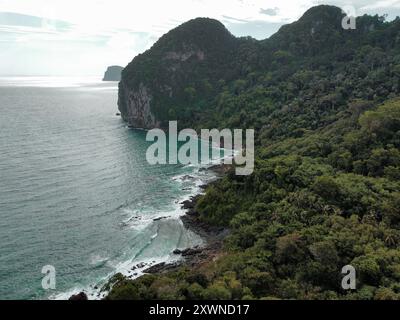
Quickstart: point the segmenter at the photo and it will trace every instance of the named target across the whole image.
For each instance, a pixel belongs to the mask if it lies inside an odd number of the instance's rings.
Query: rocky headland
[[[107,68],[107,69],[104,76],[103,81],[120,81],[121,79],[121,75],[122,71],[124,68],[120,66],[111,66]]]

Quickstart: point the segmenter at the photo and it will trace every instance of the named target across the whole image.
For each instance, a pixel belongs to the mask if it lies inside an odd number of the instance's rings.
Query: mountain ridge
[[[241,85],[237,81],[253,73],[259,75],[282,67],[283,73],[287,70],[288,76],[305,67],[302,60],[315,56],[322,61],[318,64],[329,64],[333,53],[337,54],[339,59],[351,61],[355,51],[365,43],[371,43],[385,50],[385,46],[379,43],[383,38],[387,38],[386,33],[393,33],[391,46],[398,45],[399,41],[395,36],[399,28],[398,23],[387,24],[378,17],[365,16],[357,18],[358,30],[342,30],[341,21],[344,15],[339,8],[328,6],[320,6],[310,9],[296,22],[282,27],[276,34],[267,39],[259,41],[251,38],[236,38],[218,21],[206,18],[193,19],[170,31],[154,44],[152,48],[137,57],[125,68],[120,85],[118,105],[123,118],[131,125],[142,128],[164,127],[168,120],[178,120],[183,128],[201,122],[208,122],[206,113],[215,112],[216,100],[226,86]],[[348,46],[348,42],[352,42],[352,46]],[[321,31],[317,26],[323,26]],[[323,17],[328,17],[326,22]]]
[[[255,172],[249,176],[236,176],[233,168],[218,181],[208,186],[204,195],[199,196],[189,214],[201,224],[230,229],[221,251],[202,259],[202,263],[188,265],[132,280],[119,275],[111,280],[112,290],[106,299],[154,299],[225,300],[229,299],[372,300],[400,300],[400,115],[400,18],[388,23],[383,17],[365,15],[357,19],[357,30],[340,30],[342,13],[337,7],[319,6],[310,10],[297,22],[282,28],[278,34],[261,42],[250,38],[237,38],[231,42],[235,50],[227,55],[219,69],[215,70],[224,49],[217,45],[202,55],[195,54],[185,60],[152,59],[152,54],[165,58],[164,44],[154,52],[144,54],[145,65],[137,58],[123,75],[124,97],[131,99],[140,86],[147,96],[147,112],[154,116],[157,126],[163,127],[168,119],[178,120],[182,127],[201,128],[231,128],[256,129]],[[346,290],[342,285],[343,267],[351,265],[356,271],[356,290]],[[323,12],[328,28],[312,31]],[[138,107],[136,101],[125,106],[132,108]],[[146,76],[141,78],[135,70]],[[125,120],[132,121],[126,114]]]
[[[235,48],[235,39],[223,25],[218,21],[206,18],[198,18],[183,24],[164,35],[146,52],[136,57],[123,71],[118,104],[123,118],[128,121],[131,125],[148,128],[161,126],[160,122],[155,120],[166,120],[170,115],[169,110],[165,110],[165,105],[172,107],[176,100],[190,102],[193,86],[183,87],[186,83],[191,84],[193,78],[198,87],[202,87],[202,95],[208,95],[207,91],[215,85],[216,79],[222,77],[223,71],[217,72],[220,68],[228,69],[222,66],[229,61],[228,57]],[[203,83],[193,77],[195,71],[202,77]],[[211,34],[211,40],[203,37]],[[204,83],[210,79],[213,83]]]

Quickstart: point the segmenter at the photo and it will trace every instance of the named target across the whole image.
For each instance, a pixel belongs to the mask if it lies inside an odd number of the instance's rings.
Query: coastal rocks
[[[180,255],[184,257],[191,256],[202,253],[203,251],[203,249],[202,249],[197,246],[198,247],[190,248],[189,248],[182,250],[177,249],[172,252],[176,255]]]
[[[181,177],[181,181],[184,182],[189,181],[193,181],[195,178],[193,176],[189,175],[183,175],[185,176]]]
[[[132,267],[131,270],[133,271],[135,270],[145,268],[143,267],[147,266],[147,264],[143,262],[141,263],[140,263]]]
[[[181,203],[182,204],[182,208],[185,209],[193,209],[194,207],[194,202],[191,200],[187,200]]]
[[[155,222],[160,221],[165,219],[169,219],[171,217],[169,216],[164,216],[166,217],[162,217],[154,218],[153,221]]]
[[[195,180],[196,178],[194,176],[190,175],[184,175],[182,176],[173,178],[174,181],[187,182],[191,182]]]
[[[182,202],[181,203],[183,209],[193,209],[195,207],[195,203],[191,198],[190,200],[186,200]]]
[[[181,265],[178,263],[167,263],[163,262],[155,265],[143,271],[144,273],[151,274],[155,274],[167,272],[175,269]]]
[[[186,200],[180,203],[182,206],[181,208],[188,211],[185,213],[188,215],[196,214],[195,209],[196,204],[199,199],[202,196],[200,195],[195,195],[197,196],[193,196],[188,200]]]
[[[215,172],[214,173],[218,176],[216,177],[221,177],[229,173],[229,171],[234,169],[234,166],[230,164],[220,163],[222,164],[217,164],[210,167],[208,167],[200,168],[200,172],[209,171]]]
[[[215,165],[209,168],[208,169],[212,171],[218,175],[218,176],[222,176],[226,174],[232,169],[233,169],[233,165],[223,164],[217,164],[219,165]]]
[[[206,239],[207,243],[208,244],[216,242],[221,242],[229,233],[229,229],[224,228],[220,227],[212,226],[200,220],[198,213],[194,210],[191,211],[189,210],[186,215],[181,217],[181,219],[185,227],[193,231],[204,239]]]
[[[87,295],[83,292],[81,292],[75,295],[72,295],[69,299],[69,301],[87,301],[88,299]]]
[[[129,126],[135,128],[141,128],[143,129],[160,127],[160,123],[156,119],[154,115],[151,110],[151,102],[153,98],[150,93],[148,88],[142,83],[140,83],[139,87],[135,89],[128,89],[122,81],[119,87],[119,93],[118,106],[122,116],[123,120],[127,121]]]

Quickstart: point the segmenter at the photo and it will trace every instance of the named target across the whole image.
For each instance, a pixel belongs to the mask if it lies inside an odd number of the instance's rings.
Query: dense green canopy
[[[198,202],[197,209],[203,220],[209,223],[229,227],[231,232],[225,242],[224,254],[217,260],[195,270],[182,269],[165,275],[149,275],[134,281],[120,279],[109,295],[110,299],[329,299],[400,299],[400,135],[400,59],[400,18],[388,23],[380,16],[359,16],[356,30],[344,30],[341,26],[342,12],[336,7],[320,6],[310,9],[298,22],[282,27],[277,34],[264,41],[232,37],[219,23],[202,19],[189,22],[168,34],[148,52],[133,61],[124,71],[123,77],[134,87],[138,72],[152,86],[153,92],[160,92],[154,111],[161,120],[178,119],[181,125],[196,128],[255,128],[257,141],[255,173],[247,177],[235,176],[233,171],[216,184],[209,187],[205,196]],[[156,61],[163,52],[187,45],[205,52],[204,61],[192,60],[182,67],[187,74],[169,72]],[[341,287],[342,267],[349,264],[357,269],[357,291],[344,291]],[[166,80],[178,93],[168,100],[156,87]]]

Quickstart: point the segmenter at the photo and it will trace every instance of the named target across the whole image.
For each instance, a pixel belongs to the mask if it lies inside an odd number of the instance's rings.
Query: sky
[[[333,0],[329,1],[313,0],[141,0],[0,0],[0,76],[20,75],[85,76],[102,75],[107,66],[114,65],[126,66],[136,55],[148,49],[165,33],[184,22],[197,17],[208,17],[218,19],[236,36],[251,36],[257,39],[265,39],[277,31],[283,25],[297,20],[310,7],[321,4],[335,5],[339,7],[352,6],[357,14],[387,14],[390,20],[400,15],[400,0]]]

